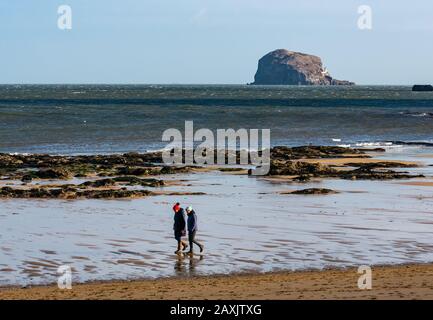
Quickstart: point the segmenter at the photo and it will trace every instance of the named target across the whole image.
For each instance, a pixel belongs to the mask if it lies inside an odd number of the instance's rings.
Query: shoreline
[[[433,263],[417,264],[385,265],[372,267],[372,290],[362,290],[358,288],[358,280],[361,275],[355,267],[341,268],[332,268],[321,270],[280,271],[261,273],[255,272],[235,273],[227,275],[222,274],[199,276],[181,276],[153,279],[131,280],[114,280],[87,282],[73,285],[71,290],[59,290],[56,284],[35,286],[26,288],[14,287],[0,287],[0,299],[19,299],[32,300],[47,299],[51,300],[76,299],[80,300],[93,299],[107,299],[158,300],[162,299],[175,300],[197,300],[206,299],[227,300],[231,299],[238,300],[258,299],[262,300],[275,299],[279,300],[304,299],[362,299],[433,299]]]

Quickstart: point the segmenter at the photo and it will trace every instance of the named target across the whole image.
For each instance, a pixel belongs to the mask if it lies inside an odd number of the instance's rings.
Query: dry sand
[[[73,286],[72,290],[59,290],[56,285],[27,288],[4,288],[0,290],[0,299],[388,299],[433,299],[433,264],[373,267],[372,272],[372,290],[360,290],[357,284],[359,275],[356,268],[337,270],[289,272],[219,276],[207,276],[187,278],[170,278],[153,280],[119,281],[82,284]]]

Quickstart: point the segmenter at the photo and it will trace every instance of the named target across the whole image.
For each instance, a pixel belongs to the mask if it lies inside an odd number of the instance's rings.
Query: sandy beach
[[[97,299],[149,299],[153,300],[166,299],[191,299],[195,300],[206,299],[281,299],[420,299],[433,299],[433,264],[419,265],[383,266],[372,268],[372,290],[360,290],[357,285],[359,275],[356,268],[350,268],[342,270],[309,271],[235,275],[170,278],[151,280],[94,282],[86,284],[74,285],[71,290],[60,289],[55,285],[26,288],[6,288],[0,289],[0,299]]]

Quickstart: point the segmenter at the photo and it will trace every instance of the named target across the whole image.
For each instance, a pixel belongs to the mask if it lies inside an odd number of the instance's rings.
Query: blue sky
[[[284,0],[45,0],[2,0],[0,6],[0,83],[213,83],[241,84],[253,81],[258,59],[271,50],[282,48],[319,55],[334,77],[354,81],[360,84],[398,84],[433,83],[433,0],[394,1],[312,0],[298,1]],[[64,31],[57,28],[57,7],[63,4],[71,5],[73,19],[72,30]],[[373,29],[369,31],[357,29],[358,5],[371,5],[373,12]]]

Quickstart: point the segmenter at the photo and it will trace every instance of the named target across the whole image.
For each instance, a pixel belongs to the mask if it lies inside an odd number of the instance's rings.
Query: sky
[[[0,5],[0,83],[123,83],[166,84],[244,84],[253,81],[258,59],[272,50],[281,48],[318,55],[334,78],[353,81],[359,84],[385,84],[408,85],[416,83],[433,83],[433,1],[429,0],[375,0],[296,0],[56,0],[1,0]],[[58,29],[59,5],[69,5],[72,10],[72,30]],[[372,30],[359,30],[358,23],[360,5],[369,5],[372,10]]]

